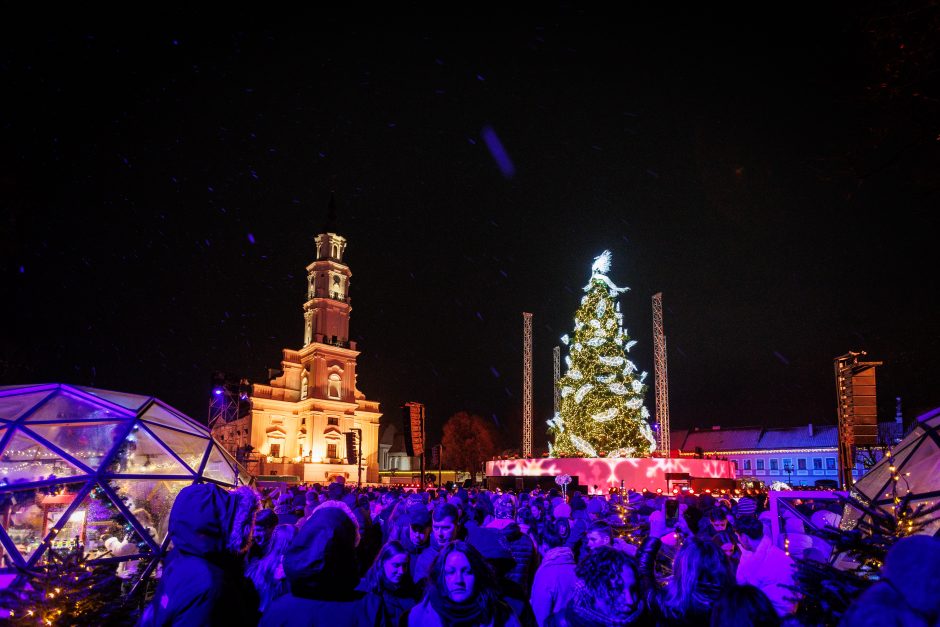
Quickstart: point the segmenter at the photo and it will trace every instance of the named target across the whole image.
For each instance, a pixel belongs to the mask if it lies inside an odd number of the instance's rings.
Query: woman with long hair
[[[252,582],[260,597],[261,603],[259,609],[263,612],[271,602],[288,592],[288,585],[281,567],[282,556],[297,532],[297,527],[293,524],[279,524],[274,527],[263,556],[253,561],[246,570],[246,575]]]
[[[672,574],[665,588],[659,589],[654,585],[652,567],[661,542],[655,538],[649,538],[639,553],[640,569],[651,617],[657,626],[705,625],[709,623],[710,609],[724,589],[735,585],[735,580],[728,560],[721,548],[711,542],[696,538],[687,539],[676,554],[672,567]]]
[[[458,540],[449,543],[443,547],[431,567],[428,589],[422,601],[409,610],[407,623],[409,627],[439,626],[448,627],[521,627],[520,623],[500,594],[495,574],[478,550],[466,542]]]
[[[399,627],[402,618],[417,602],[420,596],[419,588],[414,583],[409,568],[409,554],[398,541],[392,540],[382,546],[373,563],[362,579],[357,589],[377,598],[381,609],[379,624],[391,627]]]

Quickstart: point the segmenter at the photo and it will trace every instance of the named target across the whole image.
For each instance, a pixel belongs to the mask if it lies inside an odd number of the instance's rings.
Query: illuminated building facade
[[[212,430],[218,441],[235,454],[247,444],[251,446],[247,467],[258,475],[295,475],[304,481],[325,483],[338,476],[355,481],[360,473],[356,465],[348,463],[346,432],[355,431],[361,433],[362,480],[366,482],[378,482],[379,458],[378,434],[380,415],[379,402],[368,400],[357,387],[356,361],[359,354],[355,341],[349,340],[349,319],[352,308],[349,293],[352,273],[344,261],[346,239],[328,229],[316,237],[316,259],[307,266],[307,295],[303,306],[304,322],[303,346],[298,350],[284,348],[280,371],[266,384],[252,384],[250,394],[251,411],[246,416],[227,422],[217,421]]]
[[[781,428],[744,427],[736,428],[710,427],[671,431],[671,440],[675,457],[699,457],[732,461],[737,479],[750,478],[762,480],[769,485],[778,480],[793,486],[815,486],[817,480],[838,481],[838,429],[836,425],[810,425]],[[884,448],[888,448],[904,436],[900,412],[894,422],[879,424],[879,432],[883,441],[881,446],[858,452],[852,474],[857,478],[865,472],[866,466],[880,459]],[[871,460],[866,460],[865,455],[871,455]]]

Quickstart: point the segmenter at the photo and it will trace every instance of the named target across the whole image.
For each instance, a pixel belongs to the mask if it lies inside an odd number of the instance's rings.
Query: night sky
[[[940,113],[937,87],[938,3],[927,0],[907,4],[839,2],[754,7],[721,3],[693,13],[684,7],[621,17],[560,5],[550,12],[518,14],[480,4],[474,16],[434,18],[414,3],[409,14],[315,12],[275,16],[247,12],[210,28],[160,16],[113,27],[87,20],[7,19],[0,42],[0,159],[4,315],[0,384],[64,382],[156,396],[197,419],[205,419],[213,370],[265,383],[268,368],[279,368],[282,348],[301,348],[306,270],[335,192],[339,232],[348,239],[346,260],[353,271],[351,337],[359,343],[359,387],[394,420],[406,400],[426,403],[432,440],[447,416],[465,409],[495,420],[514,444],[522,427],[522,311],[533,312],[535,446],[545,447],[544,421],[552,412],[552,349],[570,329],[595,255],[612,250],[611,280],[631,288],[620,300],[637,367],[654,375],[651,296],[663,292],[672,425],[790,425],[836,422],[833,358],[855,349],[884,364],[877,371],[880,419],[891,419],[899,395],[907,418],[940,405],[940,330],[937,232]]]

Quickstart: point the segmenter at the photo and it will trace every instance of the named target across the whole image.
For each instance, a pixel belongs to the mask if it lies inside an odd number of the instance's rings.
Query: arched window
[[[329,375],[328,385],[329,383],[328,393],[329,397],[335,399],[342,399],[341,380],[340,374],[334,373]]]
[[[301,400],[307,399],[308,391],[308,380],[306,375],[302,376],[301,392],[300,396]]]

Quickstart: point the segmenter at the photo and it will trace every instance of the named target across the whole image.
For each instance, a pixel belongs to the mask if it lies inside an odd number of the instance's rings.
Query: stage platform
[[[613,458],[554,458],[494,460],[486,463],[487,487],[494,488],[528,490],[537,486],[554,488],[554,477],[566,473],[573,478],[569,487],[585,491],[595,486],[604,491],[611,489],[658,490],[668,492],[675,488],[687,487],[697,491],[735,488],[735,472],[732,462],[723,460],[688,458]]]

